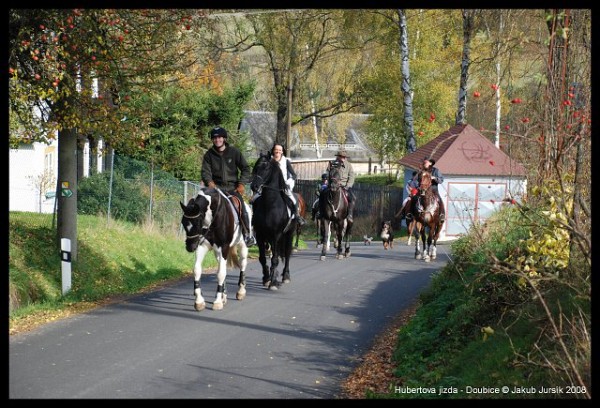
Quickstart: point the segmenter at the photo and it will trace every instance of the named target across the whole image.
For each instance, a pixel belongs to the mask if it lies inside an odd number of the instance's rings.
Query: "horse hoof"
[[[222,310],[223,308],[223,303],[219,302],[220,303],[213,303],[213,308],[211,309],[216,310]]]
[[[204,302],[202,303],[195,303],[194,306],[196,311],[200,311],[204,310],[206,306]]]
[[[270,280],[263,282],[263,286],[268,287],[270,286],[271,282]]]
[[[286,279],[285,279],[281,282],[285,283],[289,283],[292,281],[288,278]]]
[[[270,285],[268,289],[272,291],[275,291],[279,289],[277,285]]]
[[[322,261],[325,261],[326,257],[327,256],[322,256],[324,255],[320,256],[320,260]]]
[[[246,295],[245,293],[239,293],[239,291],[236,295],[236,299],[242,301],[240,300],[244,300]]]

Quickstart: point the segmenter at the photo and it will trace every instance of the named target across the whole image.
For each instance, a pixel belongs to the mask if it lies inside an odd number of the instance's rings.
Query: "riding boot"
[[[297,202],[293,205],[293,209],[292,210],[295,217],[299,225],[302,226],[306,224],[306,221],[299,213],[298,203]]]
[[[353,201],[348,202],[348,212],[347,219],[349,222],[353,222],[353,213],[355,204],[353,199]]]
[[[242,228],[242,233],[247,247],[250,247],[256,244],[256,241],[254,236],[250,233],[249,228],[250,223],[247,211],[243,208],[242,215],[242,220],[241,224]],[[242,202],[242,206],[244,205]]]

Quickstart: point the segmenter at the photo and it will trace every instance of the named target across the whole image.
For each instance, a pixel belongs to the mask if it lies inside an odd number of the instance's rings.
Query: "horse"
[[[411,212],[415,221],[417,222],[416,227],[418,231],[415,247],[415,259],[424,259],[427,263],[432,259],[436,259],[437,253],[436,248],[436,244],[444,222],[440,220],[440,209],[437,194],[431,187],[431,173],[423,169],[419,175],[420,183],[418,195],[411,199]],[[421,241],[423,245],[423,251],[421,251],[420,245]],[[425,233],[427,228],[428,234]],[[418,238],[419,234],[421,239]]]
[[[339,167],[330,164],[330,169],[328,173],[328,187],[322,191],[319,197],[319,210],[323,223],[320,230],[323,244],[320,259],[325,260],[331,237],[331,232],[335,233],[335,240],[334,245],[337,250],[337,259],[341,259],[351,256],[350,246],[349,242],[353,223],[347,220],[348,210],[348,199],[340,183]],[[346,247],[342,255],[342,245]]]
[[[410,197],[403,206],[394,216],[395,218],[400,220],[401,224],[402,219],[406,219],[408,235],[407,245],[410,246],[411,244],[415,228],[418,222],[413,218],[409,221],[405,216],[411,212],[412,197]]]
[[[190,199],[186,206],[180,202],[183,213],[181,223],[186,233],[185,245],[187,252],[195,252],[194,275],[195,310],[200,311],[206,307],[205,300],[202,294],[200,281],[202,273],[202,263],[207,253],[212,249],[218,265],[217,274],[217,291],[212,310],[221,310],[227,302],[226,277],[228,268],[235,266],[239,268],[240,272],[236,297],[239,301],[246,297],[246,284],[245,273],[248,257],[248,249],[245,243],[239,219],[241,214],[227,196],[219,188],[203,188],[195,198]]]
[[[318,196],[313,203],[312,207],[311,212],[312,219],[315,223],[317,234],[317,238],[316,247],[319,248],[319,246],[324,244],[323,240],[325,235],[324,227],[325,229],[325,222],[320,215],[319,209],[320,205],[319,201],[320,201]],[[327,222],[328,233],[330,237],[330,226]],[[329,249],[330,241],[326,243],[327,245],[327,249]]]
[[[299,193],[294,193],[296,197],[298,205],[298,212],[302,217],[306,218],[306,203],[302,195],[298,192]],[[299,238],[302,232],[302,225],[299,224],[301,223],[296,223],[296,233],[295,237],[294,248],[293,246],[294,251],[297,251],[299,244]]]
[[[293,235],[296,230],[296,221],[289,210],[287,202],[288,198],[284,191],[287,187],[281,171],[279,165],[271,160],[271,153],[260,154],[252,173],[251,189],[256,193],[252,200],[253,214],[253,228],[255,232],[259,254],[259,259],[263,272],[263,285],[272,290],[277,290],[280,286],[278,275],[279,258],[281,257],[284,264],[282,275],[282,283],[290,283],[290,277],[289,263],[292,252]],[[271,266],[268,268],[266,255],[267,245],[271,251]]]

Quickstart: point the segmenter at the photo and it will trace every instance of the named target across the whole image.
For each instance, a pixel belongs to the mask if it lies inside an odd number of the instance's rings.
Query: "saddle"
[[[242,205],[241,201],[237,196],[227,193],[227,197],[231,203],[239,220],[243,219],[242,216],[242,210],[241,205]]]

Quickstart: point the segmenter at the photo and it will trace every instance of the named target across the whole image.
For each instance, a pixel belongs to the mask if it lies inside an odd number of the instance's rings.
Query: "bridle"
[[[199,227],[196,225],[198,222],[191,222],[192,225],[201,231],[197,234],[192,235],[188,235],[186,230],[186,240],[199,239],[198,245],[202,245],[202,244],[206,239],[205,234],[209,231],[212,224],[212,219],[211,222],[207,227]],[[199,210],[198,214],[192,215],[183,214],[183,217],[190,220],[198,220],[201,215],[203,220],[204,218],[205,212],[202,212],[202,210]],[[221,201],[221,195],[219,192],[218,196],[218,200],[217,204],[216,209],[219,209]]]

